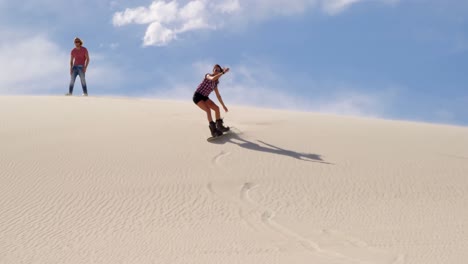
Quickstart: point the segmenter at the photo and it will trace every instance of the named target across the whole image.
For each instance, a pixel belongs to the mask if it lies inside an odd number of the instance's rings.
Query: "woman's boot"
[[[212,120],[209,125],[210,131],[212,136],[215,137],[219,136],[223,134],[224,133],[216,128],[216,122],[215,124]]]
[[[216,127],[219,131],[224,132],[226,132],[230,130],[230,128],[229,127],[225,127],[223,124],[223,120],[221,119],[217,119],[216,122]]]

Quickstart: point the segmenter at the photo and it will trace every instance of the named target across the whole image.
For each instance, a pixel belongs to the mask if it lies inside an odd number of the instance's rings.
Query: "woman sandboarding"
[[[218,89],[219,78],[226,73],[229,72],[229,68],[223,68],[217,64],[213,67],[213,73],[209,74],[205,74],[204,80],[200,83],[193,96],[193,102],[201,109],[206,112],[210,130],[212,137],[216,137],[220,136],[225,132],[229,131],[229,127],[225,127],[221,118],[220,110],[217,104],[215,103],[208,97],[213,90],[216,95],[218,100],[222,106],[226,113],[228,110],[223,101]],[[215,111],[216,124],[213,120],[212,117],[211,110]]]

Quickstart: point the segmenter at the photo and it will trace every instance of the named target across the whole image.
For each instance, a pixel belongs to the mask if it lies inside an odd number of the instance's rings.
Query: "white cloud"
[[[353,4],[371,0],[197,0],[183,1],[185,4],[180,5],[178,1],[174,0],[167,2],[163,0],[154,0],[149,7],[140,6],[133,8],[128,8],[123,11],[115,13],[113,17],[113,26],[124,26],[130,24],[143,24],[148,25],[143,41],[143,46],[164,46],[176,39],[179,34],[190,31],[205,29],[215,30],[220,28],[226,23],[245,23],[246,21],[267,19],[276,16],[288,16],[303,13],[315,7],[320,8],[325,12],[331,15],[336,15],[348,8]],[[374,0],[386,3],[394,3],[399,0]]]
[[[335,15],[341,13],[352,5],[360,2],[371,1],[369,0],[322,0],[321,2],[322,10],[330,15]],[[399,0],[373,0],[376,2],[381,2],[386,4],[393,5],[399,2]]]
[[[152,45],[161,46],[165,44],[170,42],[176,38],[176,35],[174,31],[163,26],[158,22],[152,22],[148,27],[145,34],[144,39],[144,45],[147,46]]]
[[[1,33],[9,35],[8,41],[2,41],[0,45],[0,61],[4,62],[0,64],[0,92],[5,93],[15,93],[34,92],[40,90],[49,90],[53,87],[59,85],[60,82],[66,82],[62,76],[66,75],[68,58],[66,52],[60,49],[57,45],[50,41],[46,37],[39,35],[30,37],[20,36],[15,36],[6,32]]]
[[[224,0],[226,1],[221,1],[216,5],[213,8],[216,13],[228,14],[236,11],[240,9],[240,4],[239,0]]]
[[[330,0],[328,1],[324,1],[323,4],[322,2],[324,11],[325,11],[330,14],[336,14],[341,12],[353,4],[354,4],[363,0]]]
[[[113,20],[114,25],[120,26],[132,23],[141,24],[147,24],[155,22],[166,23],[173,22],[176,18],[178,10],[178,3],[174,1],[167,3],[163,1],[155,1],[148,7],[127,8],[124,12],[118,12],[114,15]]]
[[[127,8],[125,11],[115,13],[113,17],[113,22],[114,26],[123,26],[129,24],[149,24],[143,39],[143,45],[148,46],[152,45],[157,46],[164,46],[176,39],[178,34],[188,31],[206,28],[211,28],[208,22],[208,18],[210,10],[207,6],[208,1],[204,0],[189,1],[185,6],[179,6],[177,1],[166,2],[164,1],[155,1],[148,7]]]

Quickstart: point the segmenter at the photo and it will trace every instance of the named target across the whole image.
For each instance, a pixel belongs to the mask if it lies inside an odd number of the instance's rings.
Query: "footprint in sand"
[[[219,164],[222,159],[227,156],[230,155],[231,152],[227,152],[221,151],[220,153],[215,156],[212,160],[212,164],[216,165]]]
[[[249,214],[242,214],[245,221],[250,222],[250,226],[258,226],[260,223],[272,232],[276,233],[302,247],[306,250],[310,251],[314,254],[350,263],[361,263],[390,264],[404,264],[404,255],[391,253],[373,248],[363,241],[344,234],[336,230],[321,230],[312,235],[306,237],[281,224],[274,219],[276,214],[274,211],[264,208],[253,200],[249,194],[251,190],[258,187],[256,183],[248,182],[242,185],[240,192],[240,198],[244,208],[250,208]],[[258,219],[251,219],[254,214]],[[250,215],[249,219],[245,218],[246,215]]]
[[[241,187],[237,198],[231,194],[227,196],[216,192],[214,184],[210,182],[207,186],[210,193],[219,195],[238,204],[239,206],[239,214],[242,220],[257,232],[262,232],[269,233],[277,241],[282,241],[290,246],[297,246],[311,252],[311,254],[329,259],[334,259],[341,263],[357,263],[362,264],[366,263],[385,264],[404,264],[404,255],[399,255],[373,248],[363,241],[346,235],[336,230],[316,230],[316,232],[305,236],[282,224],[275,220],[276,212],[264,207],[251,198],[250,192],[260,186],[252,182],[245,182]],[[212,159],[212,164],[219,167],[225,157],[232,153],[222,151]]]

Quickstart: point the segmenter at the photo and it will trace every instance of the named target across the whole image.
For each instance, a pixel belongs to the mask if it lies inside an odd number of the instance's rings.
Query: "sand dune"
[[[233,127],[233,133],[211,143],[206,141],[209,133],[205,116],[193,103],[150,99],[12,96],[0,98],[0,263],[171,263],[243,263],[309,263],[339,264],[352,263],[399,264],[408,263],[467,263],[468,252],[468,128],[462,127],[230,106],[231,111],[225,115],[225,123]]]

